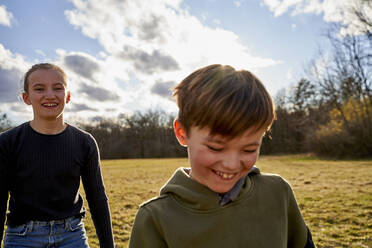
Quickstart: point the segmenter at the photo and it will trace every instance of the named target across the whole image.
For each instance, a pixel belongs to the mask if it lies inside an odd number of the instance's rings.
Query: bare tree
[[[372,0],[359,0],[355,2],[356,4],[348,11],[354,16],[357,21],[357,26],[359,30],[357,30],[365,34],[371,39],[372,37]]]
[[[327,54],[321,54],[318,59],[314,62],[311,70],[313,80],[317,85],[317,89],[322,98],[322,100],[337,110],[338,114],[333,113],[332,118],[337,118],[340,124],[343,129],[342,134],[338,133],[331,139],[332,131],[328,133],[323,131],[323,135],[328,135],[329,140],[333,139],[336,146],[339,145],[344,147],[343,151],[347,151],[369,156],[372,155],[372,66],[371,60],[372,56],[371,27],[368,23],[369,18],[358,21],[366,21],[364,31],[357,34],[340,35],[340,25],[333,25],[329,30],[327,36],[332,48],[331,52]],[[355,18],[361,18],[365,13],[370,18],[366,13],[360,10],[359,15],[355,14]],[[332,124],[334,127],[337,120],[333,119],[330,123],[330,131]],[[363,4],[371,5],[371,1],[367,1]],[[324,144],[325,136],[322,141]]]
[[[0,114],[0,132],[4,131],[10,128],[11,127],[11,123],[7,116],[7,114],[3,113],[4,114]]]

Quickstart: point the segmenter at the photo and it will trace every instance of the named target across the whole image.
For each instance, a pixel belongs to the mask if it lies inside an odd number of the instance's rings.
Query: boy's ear
[[[176,119],[173,124],[174,130],[175,135],[177,139],[181,146],[187,147],[187,141],[186,132],[183,126],[180,122],[179,119]]]
[[[28,94],[25,92],[23,92],[22,95],[23,100],[27,105],[31,105],[31,103],[29,99]]]

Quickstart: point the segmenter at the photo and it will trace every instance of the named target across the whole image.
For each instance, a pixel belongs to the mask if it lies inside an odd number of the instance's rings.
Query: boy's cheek
[[[200,151],[190,153],[190,157],[194,165],[208,165],[218,161],[218,155],[212,154],[211,153],[207,151],[199,150]]]
[[[258,158],[259,154],[257,152],[256,154],[249,156],[248,157],[244,159],[244,163],[246,167],[250,167],[248,166],[252,167],[256,162]]]
[[[244,162],[246,164],[250,164],[255,163],[256,159],[252,158],[248,159],[245,159]]]

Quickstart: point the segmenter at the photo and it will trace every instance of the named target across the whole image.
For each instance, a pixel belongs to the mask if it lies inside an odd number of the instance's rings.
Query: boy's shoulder
[[[259,177],[263,179],[261,180],[281,181],[285,181],[285,180],[281,175],[273,173],[261,172],[259,174],[255,174]]]
[[[262,173],[254,175],[255,179],[254,180],[256,185],[260,188],[267,188],[274,191],[279,190],[291,190],[291,187],[289,182],[281,176],[279,174],[267,173]]]
[[[139,205],[139,207],[150,207],[155,206],[162,203],[162,202],[166,201],[169,196],[166,194],[162,194],[164,195],[160,195],[149,199]]]

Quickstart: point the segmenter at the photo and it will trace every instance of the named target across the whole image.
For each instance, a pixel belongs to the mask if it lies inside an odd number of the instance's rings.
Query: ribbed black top
[[[0,134],[0,244],[2,239],[8,198],[10,192],[9,211],[6,222],[10,225],[18,225],[23,224],[31,220],[48,221],[62,219],[74,216],[84,215],[85,211],[81,194],[79,193],[80,179],[82,180],[91,214],[101,247],[114,247],[112,228],[109,208],[100,169],[100,160],[97,145],[93,137],[88,133],[70,125],[61,133],[54,135],[47,135],[39,133],[32,129],[28,122]]]

